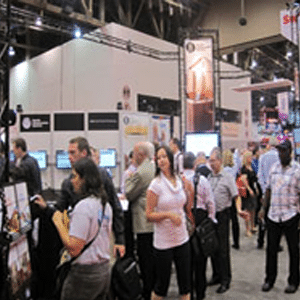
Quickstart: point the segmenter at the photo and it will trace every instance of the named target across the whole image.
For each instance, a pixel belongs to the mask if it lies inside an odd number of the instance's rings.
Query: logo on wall
[[[48,114],[23,114],[22,116],[21,114],[20,131],[23,132],[49,132],[50,130],[50,115]]]

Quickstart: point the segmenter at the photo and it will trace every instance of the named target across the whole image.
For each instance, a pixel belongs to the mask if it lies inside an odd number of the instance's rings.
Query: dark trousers
[[[150,300],[151,296],[151,292],[154,286],[154,271],[155,269],[153,255],[153,233],[137,233],[137,253],[141,276],[143,284],[143,296],[145,300]]]
[[[227,208],[220,212],[217,212],[216,217],[218,222],[217,227],[217,233],[219,241],[219,249],[215,256],[211,257],[212,262],[213,274],[213,278],[219,278],[222,285],[229,286],[230,284],[232,275],[231,274],[230,250],[229,243],[229,228],[230,212],[230,208]]]
[[[128,210],[124,212],[124,216],[125,232],[125,244],[126,254],[125,252],[126,257],[135,257],[134,254],[135,246],[133,229],[132,222],[132,216],[131,203],[129,203],[129,205]]]
[[[284,234],[286,238],[288,247],[289,257],[289,271],[288,284],[297,286],[298,288],[299,282],[299,236],[298,229],[299,217],[299,213],[296,216],[287,221],[278,223],[274,222],[267,218],[267,238],[266,261],[266,276],[265,281],[272,285],[275,283],[277,275],[278,247],[279,247],[280,241],[282,234]]]
[[[191,280],[192,285],[191,294],[191,299],[194,299],[194,288],[196,292],[196,298],[197,300],[201,300],[205,298],[205,294],[207,285],[206,274],[207,261],[207,257],[204,255],[201,246],[196,249],[200,252],[196,253],[193,247],[192,242],[191,244],[191,273],[192,271]],[[196,212],[196,226],[198,226],[203,220],[203,219],[207,217],[207,212],[201,209],[197,209]],[[194,214],[195,216],[195,212],[193,212]]]
[[[231,212],[231,220],[233,240],[235,246],[238,247],[239,247],[240,231],[239,223],[238,218],[236,206],[235,200],[232,201]]]

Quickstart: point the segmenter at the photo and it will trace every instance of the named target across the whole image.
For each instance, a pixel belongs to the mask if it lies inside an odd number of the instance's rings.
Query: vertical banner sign
[[[299,16],[298,8],[294,9],[292,9],[284,10],[280,11],[280,18],[281,34],[296,45],[298,45],[298,39],[297,24],[298,26],[298,30],[300,29]],[[297,20],[298,17],[298,22]]]
[[[213,42],[212,38],[199,38],[201,39],[194,40],[186,39],[184,43],[185,61],[186,92],[187,101],[186,102],[186,128],[187,132],[209,131],[214,130],[214,97],[213,74]]]
[[[281,122],[287,120],[289,115],[289,93],[287,92],[283,92],[281,93],[277,93],[278,112],[278,116],[281,121]]]

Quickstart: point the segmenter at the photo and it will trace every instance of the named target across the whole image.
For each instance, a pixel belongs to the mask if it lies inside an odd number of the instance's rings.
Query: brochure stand
[[[29,200],[26,183],[24,182],[6,184],[0,194],[1,200],[0,218],[1,232],[1,236],[0,240],[1,246],[3,284],[0,297],[1,299],[16,300],[22,300],[31,299],[30,291],[31,265],[28,241],[26,235],[32,227]]]

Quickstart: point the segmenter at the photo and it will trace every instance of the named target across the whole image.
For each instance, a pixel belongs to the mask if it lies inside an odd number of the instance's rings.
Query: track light
[[[256,68],[258,64],[256,60],[254,58],[251,63],[250,69],[255,69]]]
[[[35,25],[37,26],[41,26],[42,24],[42,19],[39,17],[37,17],[35,21]]]
[[[15,55],[15,51],[13,47],[14,46],[9,46],[8,51],[8,55],[11,57]]]
[[[79,27],[77,25],[75,26],[74,35],[75,38],[80,38],[82,34],[82,33]]]

